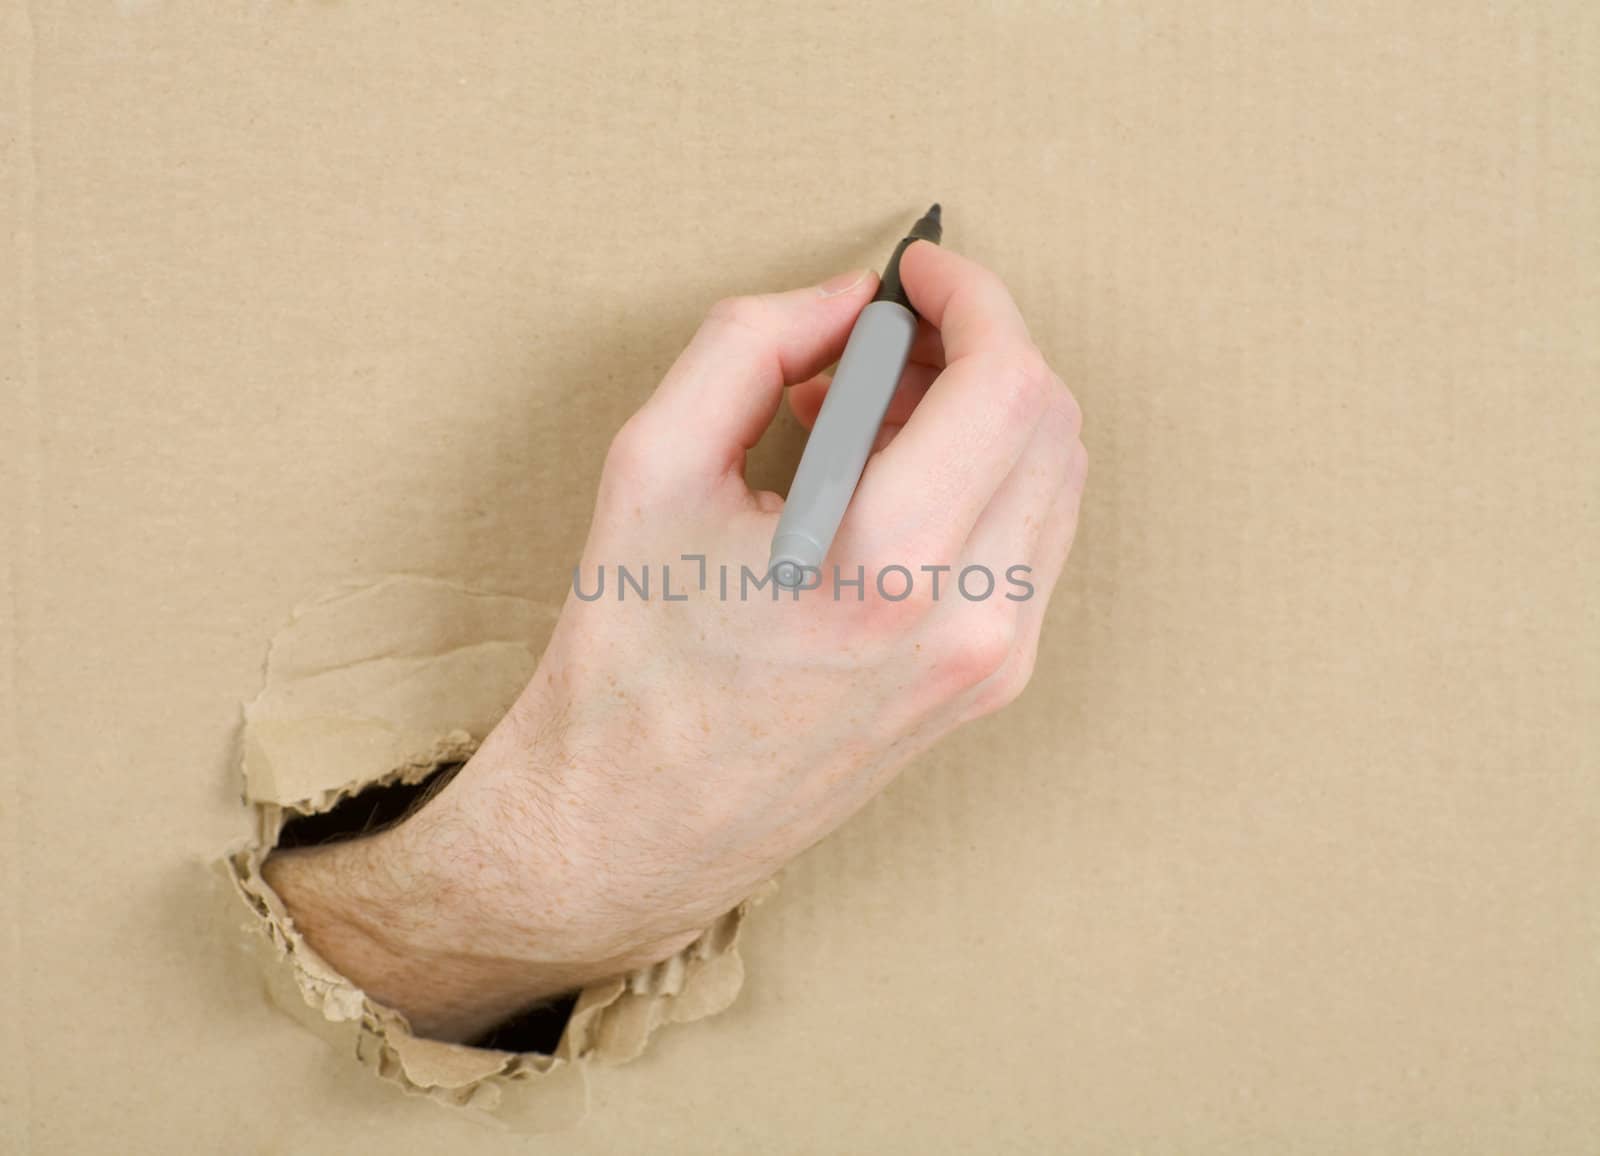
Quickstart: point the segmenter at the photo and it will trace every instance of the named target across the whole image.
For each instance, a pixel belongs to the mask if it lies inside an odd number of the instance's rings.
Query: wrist
[[[264,879],[278,892],[307,943],[376,1002],[405,1014],[419,1036],[466,1041],[537,1003],[674,953],[683,943],[631,943],[622,931],[610,936],[628,950],[601,949],[604,937],[581,921],[546,918],[508,903],[504,879],[460,812],[441,796],[395,828],[347,842],[275,853],[263,867]],[[524,863],[532,887],[540,872],[537,863]],[[553,877],[545,883],[555,895],[563,884]],[[559,916],[560,902],[551,904],[551,916]]]

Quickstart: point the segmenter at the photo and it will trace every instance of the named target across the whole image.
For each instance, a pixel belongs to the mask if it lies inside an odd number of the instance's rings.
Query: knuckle
[[[926,575],[913,572],[906,594],[893,604],[904,618],[911,622],[919,622],[930,614],[937,605]]]
[[[1018,354],[1018,358],[1022,369],[1033,383],[1043,391],[1048,392],[1057,382],[1055,375],[1042,353],[1036,346],[1030,345]]]
[[[627,470],[640,460],[648,448],[648,440],[644,435],[641,422],[637,414],[628,419],[614,434],[608,448],[605,461],[607,469],[617,468]]]
[[[1002,697],[1002,705],[1015,701],[1030,683],[1035,669],[1037,654],[1037,646],[1026,646],[1006,671],[998,683]]]
[[[605,475],[625,483],[643,484],[660,479],[666,473],[661,439],[653,436],[645,422],[637,414],[627,420],[614,436],[608,448],[604,469]]]
[[[1037,350],[1028,349],[996,355],[991,370],[994,378],[997,401],[1010,420],[1020,423],[1030,423],[1038,419],[1046,407],[1051,376]]]
[[[904,575],[897,569],[876,569],[869,566],[864,574],[865,596],[861,606],[864,628],[870,636],[884,640],[902,637],[911,631],[929,615],[935,605],[926,577],[909,570]]]
[[[1074,452],[1079,430],[1079,419],[1075,402],[1064,389],[1052,388],[1045,412],[1041,418],[1041,428],[1050,439],[1064,451]]]
[[[975,713],[980,716],[995,712],[1015,702],[1030,683],[1036,660],[1036,651],[1030,647],[1015,656],[990,680],[974,703]]]
[[[1060,397],[1060,405],[1066,421],[1074,436],[1080,435],[1083,429],[1084,417],[1081,405],[1071,391],[1062,385],[1058,392]]]
[[[964,615],[950,638],[946,664],[955,682],[962,687],[975,687],[1000,672],[1011,657],[1015,644],[1015,623],[1011,616],[991,613]]]

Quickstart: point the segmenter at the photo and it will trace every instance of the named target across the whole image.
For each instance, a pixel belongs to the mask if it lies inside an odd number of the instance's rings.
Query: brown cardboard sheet
[[[766,4],[106,3],[0,0],[0,1129],[0,1151],[385,1153],[1246,1152],[1592,1153],[1600,1123],[1600,12],[1577,0],[1514,4]],[[638,1056],[617,1066],[430,1047],[318,967],[265,897],[239,901],[275,811],[468,751],[529,668],[579,557],[604,448],[719,296],[808,283],[882,259],[909,219],[940,200],[949,243],[1003,274],[1043,350],[1083,403],[1093,464],[1079,538],[1023,698],[932,750],[848,825],[785,870],[777,893],[704,952],[700,1000],[688,962],[615,984],[568,1045]],[[781,490],[802,442],[787,415],[754,455],[753,481]],[[238,957],[239,926],[255,926],[266,970]],[[423,591],[455,607],[429,618],[401,604]]]

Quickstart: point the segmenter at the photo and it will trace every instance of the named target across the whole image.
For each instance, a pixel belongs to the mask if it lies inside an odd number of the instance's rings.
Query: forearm
[[[275,854],[264,865],[263,876],[285,902],[299,931],[320,955],[376,1001],[405,1013],[418,1035],[456,1041],[469,1039],[531,1004],[583,982],[554,972],[540,978],[523,965],[515,971],[473,947],[451,949],[426,925],[421,902],[405,908],[399,897],[383,894],[369,860],[366,839]]]
[[[464,1042],[542,1001],[670,955],[683,942],[632,941],[624,928],[612,928],[603,940],[592,927],[562,926],[554,919],[535,927],[524,916],[512,925],[496,900],[494,874],[458,830],[452,838],[450,809],[430,806],[388,831],[335,844],[277,852],[266,861],[262,875],[284,901],[297,928],[313,948],[375,1001],[404,1013],[419,1036]]]

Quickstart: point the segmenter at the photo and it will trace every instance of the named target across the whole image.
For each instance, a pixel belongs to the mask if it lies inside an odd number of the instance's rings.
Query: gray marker
[[[819,570],[845,513],[904,369],[918,320],[900,283],[899,268],[902,253],[918,239],[939,243],[942,234],[940,206],[935,203],[897,246],[886,267],[878,293],[857,318],[804,452],[772,543],[769,571],[781,587],[800,587],[807,572]]]

